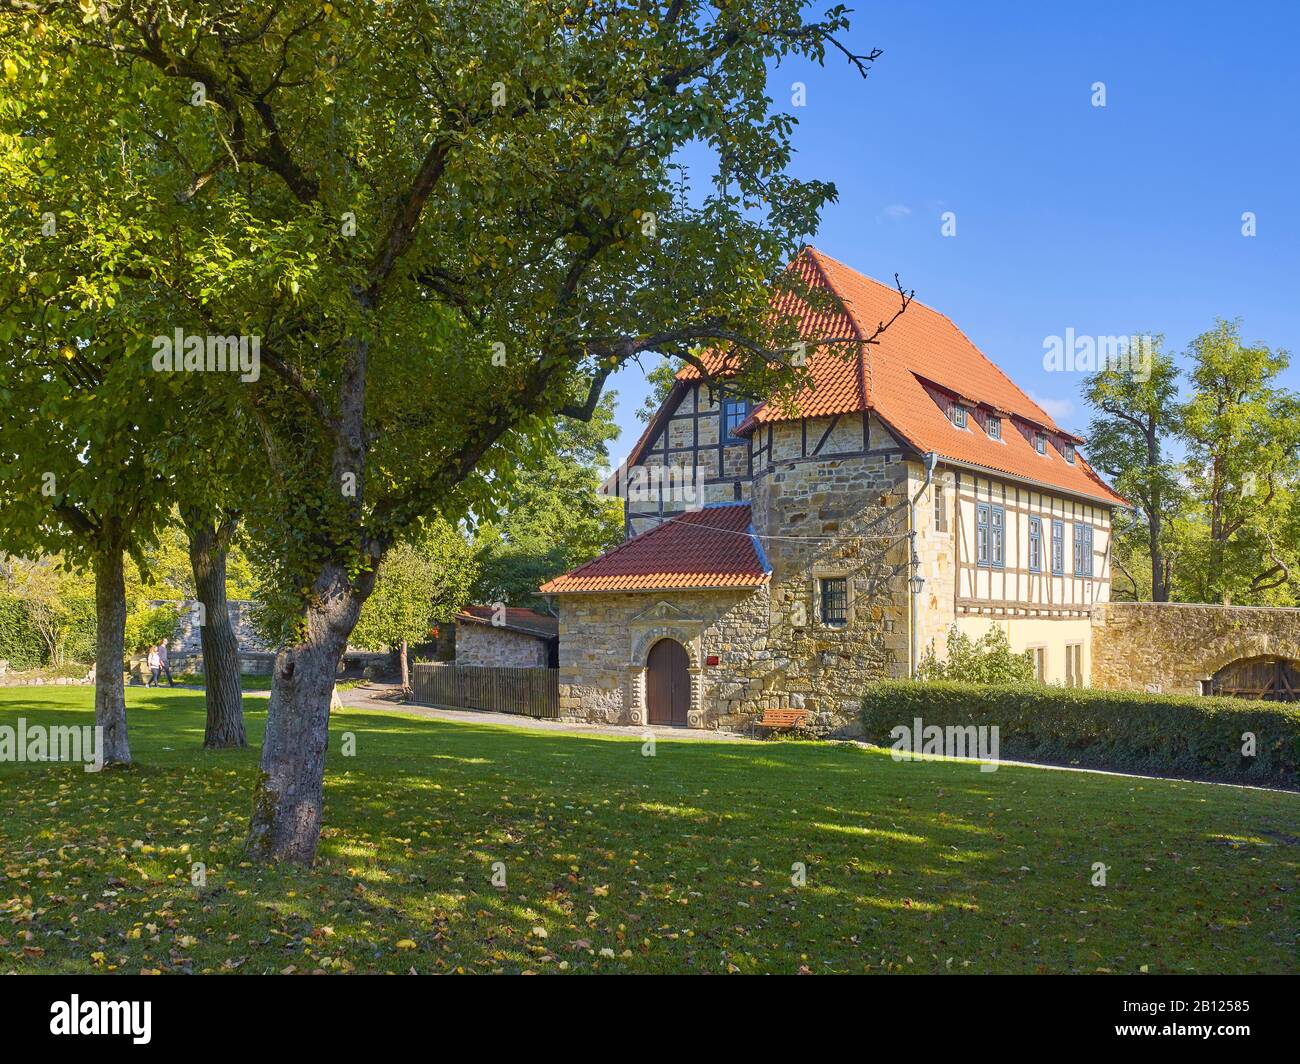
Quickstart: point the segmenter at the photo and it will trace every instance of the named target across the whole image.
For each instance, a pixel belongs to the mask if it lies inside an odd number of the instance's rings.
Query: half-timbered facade
[[[633,723],[677,723],[689,690],[688,726],[738,725],[767,708],[805,708],[829,728],[854,722],[863,684],[876,677],[911,675],[927,652],[942,656],[952,626],[977,637],[994,624],[1004,627],[1015,650],[1029,650],[1043,680],[1076,686],[1089,682],[1091,611],[1109,598],[1111,511],[1124,501],[1098,477],[1078,451],[1081,440],[1059,426],[940,313],[914,302],[880,338],[851,357],[817,351],[809,360],[810,383],[792,403],[772,404],[733,394],[692,367],[685,368],[625,463],[605,487],[625,499],[625,544],[541,588],[559,603],[562,713],[583,718]],[[806,316],[806,338],[865,334],[897,309],[897,293],[808,248],[791,265],[811,283],[829,288],[843,310]],[[666,639],[683,651],[650,653]],[[659,706],[662,691],[674,692],[672,707]]]

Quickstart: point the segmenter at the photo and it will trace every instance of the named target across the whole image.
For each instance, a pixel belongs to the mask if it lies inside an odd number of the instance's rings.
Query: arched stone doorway
[[[664,637],[654,644],[647,658],[646,673],[646,697],[648,724],[687,727],[691,700],[690,658],[684,646],[674,639]]]
[[[1260,656],[1233,661],[1217,671],[1211,680],[1210,688],[1211,694],[1287,702],[1300,701],[1300,664],[1281,657]]]

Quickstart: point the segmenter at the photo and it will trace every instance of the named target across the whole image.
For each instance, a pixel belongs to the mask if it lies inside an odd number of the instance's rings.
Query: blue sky
[[[913,0],[904,4],[858,4],[848,41],[856,51],[884,50],[865,83],[836,56],[823,68],[800,63],[773,70],[768,89],[779,106],[789,106],[793,81],[807,84],[807,104],[791,111],[797,116],[795,174],[834,181],[840,200],[824,212],[815,246],[869,275],[889,282],[896,271],[921,300],[942,311],[1066,427],[1084,433],[1090,416],[1078,397],[1080,374],[1043,371],[1043,339],[1072,329],[1079,335],[1165,333],[1167,350],[1179,352],[1218,317],[1242,318],[1244,338],[1294,352],[1286,383],[1300,389],[1300,63],[1300,5],[1293,2],[948,2]],[[610,450],[617,462],[644,427],[634,416],[648,389],[634,365],[612,378],[622,435]],[[941,214],[955,212],[957,236],[941,236]],[[1242,213],[1256,213],[1257,236],[1242,236]],[[1106,107],[1092,106],[1093,83],[1105,83]]]

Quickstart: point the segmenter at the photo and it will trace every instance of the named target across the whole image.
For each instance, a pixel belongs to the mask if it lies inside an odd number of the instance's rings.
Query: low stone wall
[[[1158,691],[1167,693],[1200,694],[1202,680],[1211,678],[1219,669],[1239,659],[1273,655],[1300,661],[1300,609],[1172,603],[1141,603],[1109,602],[1093,609],[1091,685],[1102,688]]]

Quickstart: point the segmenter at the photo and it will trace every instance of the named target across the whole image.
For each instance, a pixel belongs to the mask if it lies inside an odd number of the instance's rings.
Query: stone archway
[[[681,626],[656,626],[633,637],[627,666],[629,679],[628,692],[629,724],[642,725],[649,723],[647,682],[649,657],[655,645],[664,640],[672,640],[681,646],[686,656],[686,667],[689,678],[689,700],[685,725],[692,728],[704,727],[701,705],[702,664],[696,634]]]
[[[1300,702],[1300,662],[1276,656],[1258,656],[1234,661],[1217,670],[1210,681],[1210,694],[1286,702]]]

